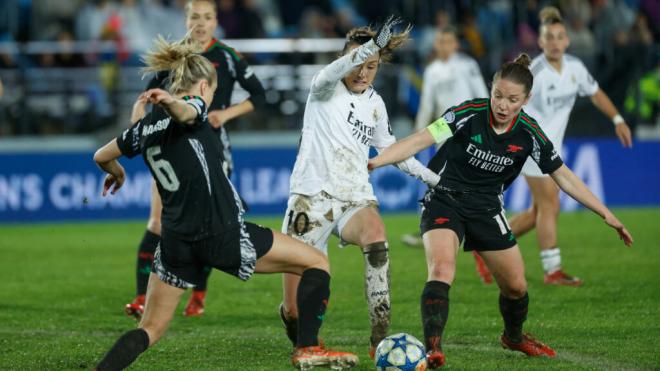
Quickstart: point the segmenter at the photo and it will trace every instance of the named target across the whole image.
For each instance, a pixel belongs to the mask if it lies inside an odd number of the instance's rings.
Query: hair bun
[[[525,53],[521,53],[513,62],[514,63],[519,64],[528,69],[531,63],[531,59],[529,55]]]
[[[539,15],[539,19],[542,24],[547,24],[562,23],[563,21],[560,12],[556,7],[552,6],[546,6],[540,11]]]

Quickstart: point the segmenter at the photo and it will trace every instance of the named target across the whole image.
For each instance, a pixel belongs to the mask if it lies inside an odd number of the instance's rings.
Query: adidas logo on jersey
[[[477,135],[471,137],[470,139],[475,142],[481,144],[482,144],[482,141],[481,134],[477,134]]]

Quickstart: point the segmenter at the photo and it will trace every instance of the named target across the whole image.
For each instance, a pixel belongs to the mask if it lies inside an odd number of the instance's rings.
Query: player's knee
[[[375,243],[379,241],[385,241],[386,237],[385,228],[382,222],[380,223],[375,223],[364,231],[360,236],[360,246],[365,246]]]
[[[454,264],[449,262],[438,259],[431,259],[428,263],[428,276],[429,280],[440,281],[445,282],[451,284],[453,281],[455,270]]]
[[[505,286],[501,288],[502,294],[506,297],[512,299],[518,299],[524,297],[527,291],[527,285],[526,280],[523,279],[512,282],[510,282]]]
[[[329,261],[326,255],[319,251],[314,248],[315,256],[311,259],[310,259],[308,263],[304,268],[304,270],[308,269],[313,268],[319,269],[329,273],[330,271],[330,266]]]
[[[386,241],[378,242],[366,245],[363,249],[363,252],[368,263],[370,267],[376,268],[380,268],[384,266],[388,263],[388,247]]]

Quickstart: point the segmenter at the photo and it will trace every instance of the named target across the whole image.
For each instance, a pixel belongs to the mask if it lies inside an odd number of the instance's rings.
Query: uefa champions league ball
[[[423,344],[417,339],[409,334],[399,333],[400,334],[391,335],[382,340],[377,347],[375,354],[375,362],[377,371],[395,371],[399,370],[408,371],[424,371],[427,367],[426,353]]]

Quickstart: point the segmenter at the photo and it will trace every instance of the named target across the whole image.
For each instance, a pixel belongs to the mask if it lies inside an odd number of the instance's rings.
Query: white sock
[[[365,293],[369,309],[372,330],[371,341],[376,345],[386,336],[389,330],[390,320],[389,270],[388,246],[386,242],[378,242],[366,246],[363,251],[365,256]]]
[[[543,269],[546,274],[550,274],[555,272],[561,269],[561,260],[560,249],[557,247],[551,249],[543,250],[540,252]]]

